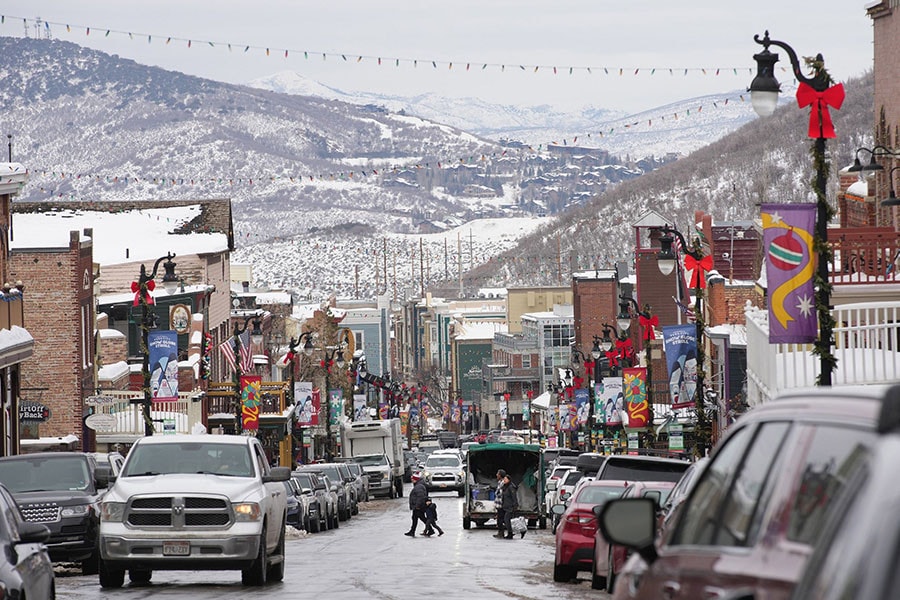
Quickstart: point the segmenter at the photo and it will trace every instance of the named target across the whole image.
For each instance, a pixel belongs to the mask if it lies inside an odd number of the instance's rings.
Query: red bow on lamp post
[[[155,288],[155,281],[151,279],[146,282],[146,289],[144,292],[144,299],[147,305],[154,305],[154,300],[151,293]],[[131,291],[135,293],[134,297],[133,306],[137,306],[140,304],[141,296],[141,285],[137,282],[131,282]]]
[[[616,340],[615,344],[616,350],[620,358],[631,359],[634,355],[634,349],[631,338],[626,338],[617,340]]]
[[[658,316],[654,315],[647,317],[640,315],[639,318],[639,323],[644,330],[643,339],[646,341],[657,339],[655,337],[654,327],[659,326],[659,321]]]
[[[811,107],[808,131],[808,138],[835,138],[836,136],[828,106],[839,110],[845,97],[843,85],[839,84],[832,86],[822,91],[818,91],[805,82],[800,82],[796,94],[796,99],[800,108]]]
[[[690,254],[685,254],[684,259],[684,264],[686,268],[692,271],[691,280],[688,287],[706,289],[706,273],[712,269],[713,265],[713,260],[711,254],[698,259]]]

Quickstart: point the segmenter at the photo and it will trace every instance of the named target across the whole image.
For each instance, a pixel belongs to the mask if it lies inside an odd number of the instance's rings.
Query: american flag
[[[251,346],[250,333],[246,331],[240,335],[241,346],[240,350],[241,360],[241,371],[245,373],[253,371],[252,349]],[[235,354],[234,349],[235,341],[232,335],[226,341],[220,344],[219,348],[226,360],[232,372],[236,370]]]
[[[679,309],[687,318],[688,322],[695,322],[696,318],[694,311],[687,305],[683,303],[673,296],[671,297]]]

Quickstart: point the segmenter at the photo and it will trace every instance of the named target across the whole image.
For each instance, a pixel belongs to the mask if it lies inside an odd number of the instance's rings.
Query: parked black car
[[[80,562],[83,574],[96,574],[98,570],[99,549],[98,544],[99,516],[98,507],[109,481],[98,471],[94,459],[81,452],[54,452],[0,457],[0,480],[14,497],[26,521],[44,524],[50,529],[50,536],[46,543],[52,562]]]
[[[336,499],[333,493],[329,491],[323,479],[313,472],[293,471],[292,478],[299,486],[302,494],[308,494],[315,499],[310,508],[306,530],[311,533],[317,533],[321,531],[331,529],[337,525],[338,521]]]
[[[353,503],[353,493],[349,484],[345,482],[345,476],[341,469],[339,463],[319,463],[315,464],[298,467],[297,471],[310,471],[326,475],[332,486],[332,491],[337,494],[338,517],[342,522],[350,519],[353,513],[352,509]]]
[[[55,579],[53,566],[44,543],[50,538],[50,529],[45,525],[26,521],[22,515],[15,500],[4,485],[0,485],[0,513],[5,518],[0,518],[0,598],[34,598],[52,600],[55,596]]]

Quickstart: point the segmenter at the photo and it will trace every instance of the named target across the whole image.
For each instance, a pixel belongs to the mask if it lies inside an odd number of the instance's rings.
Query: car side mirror
[[[94,482],[96,488],[100,489],[104,488],[108,488],[110,484],[110,478],[109,474],[97,472],[95,473]]]
[[[643,497],[612,500],[604,504],[598,515],[599,526],[604,537],[611,543],[622,545],[632,549],[639,553],[649,566],[656,560],[657,555],[654,543],[656,528],[656,502],[650,498]]]

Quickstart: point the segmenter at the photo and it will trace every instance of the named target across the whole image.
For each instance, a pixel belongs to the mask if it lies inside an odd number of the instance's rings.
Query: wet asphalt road
[[[409,529],[410,515],[407,497],[395,500],[375,500],[362,504],[359,514],[340,524],[340,528],[318,534],[290,531],[286,544],[286,574],[283,582],[256,588],[243,587],[239,571],[154,571],[150,585],[133,586],[128,583],[119,590],[101,590],[96,576],[80,576],[80,571],[62,566],[57,567],[57,598],[61,600],[93,600],[97,598],[220,600],[230,598],[303,598],[404,600],[430,597],[470,599],[515,598],[522,600],[608,598],[605,592],[591,589],[589,572],[579,572],[577,582],[553,583],[554,538],[550,530],[531,529],[524,537],[510,540],[494,538],[495,529],[462,529],[462,500],[454,493],[433,493],[439,508],[439,523],[445,531],[445,536],[407,538],[403,533]]]

